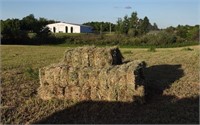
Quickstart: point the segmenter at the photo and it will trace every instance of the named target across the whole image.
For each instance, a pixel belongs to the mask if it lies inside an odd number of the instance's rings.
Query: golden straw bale
[[[109,101],[131,101],[138,100],[143,101],[145,91],[144,89],[145,83],[144,81],[143,70],[145,67],[145,62],[137,60],[122,64],[123,57],[120,51],[117,47],[105,48],[100,48],[92,46],[93,47],[80,47],[72,49],[69,49],[65,52],[63,61],[57,64],[53,64],[49,66],[40,69],[39,73],[40,81],[40,86],[38,89],[38,94],[42,99],[47,100],[55,98],[80,101],[86,100]]]
[[[135,74],[136,70],[143,68],[142,62],[138,64],[139,63],[134,61],[126,64],[114,66],[109,66],[102,69],[98,68],[88,67],[81,68],[73,67],[66,68],[66,65],[55,66],[44,68],[40,70],[40,78],[41,85],[39,90],[43,92],[41,98],[45,99],[56,98],[60,98],[72,100],[94,100],[117,101],[133,101],[134,97],[144,97],[144,91],[143,83],[142,79],[136,80],[139,74]]]

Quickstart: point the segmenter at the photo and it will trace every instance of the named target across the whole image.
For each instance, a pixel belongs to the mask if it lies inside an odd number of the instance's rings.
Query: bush
[[[141,39],[137,37],[131,37],[127,40],[129,41],[123,45],[141,45]]]
[[[148,50],[148,52],[156,52],[156,48],[152,46],[152,48],[151,46]]]
[[[162,45],[166,45],[176,43],[176,38],[177,40],[176,36],[173,35],[169,33],[165,32],[160,32],[156,34],[148,34],[144,36],[140,39],[142,39],[142,44],[149,45],[157,45],[155,46]]]
[[[162,32],[158,33],[159,37],[158,35],[158,40],[162,42],[162,44],[167,45],[168,44],[172,44],[176,42],[176,36],[166,32]]]

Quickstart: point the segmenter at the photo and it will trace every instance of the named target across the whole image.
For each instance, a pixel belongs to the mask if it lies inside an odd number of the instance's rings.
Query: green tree
[[[33,16],[35,15],[31,14],[25,17],[21,20],[21,26],[22,30],[25,30],[30,32],[34,32],[38,30],[37,19]]]
[[[142,34],[144,34],[150,31],[151,24],[150,23],[148,17],[145,16],[142,22],[140,27]]]
[[[120,18],[118,18],[116,28],[116,32],[119,33],[123,33],[123,20]]]
[[[132,12],[130,19],[130,28],[138,29],[139,18],[137,16],[137,12]]]
[[[159,30],[159,29],[156,23],[153,24],[153,29],[151,30]]]
[[[2,34],[4,38],[17,38],[19,36],[20,32],[20,21],[17,19],[8,19],[6,20],[1,22],[1,34]]]
[[[18,19],[8,19],[4,21],[1,21],[1,32],[2,38],[1,36],[2,44],[24,44],[28,39],[28,34],[24,31],[21,30],[20,25],[20,20]]]
[[[128,16],[126,16],[128,15],[124,16],[124,19],[122,25],[123,23],[123,33],[128,34],[128,33],[130,26],[130,22]]]
[[[136,36],[145,34],[151,30],[158,30],[157,24],[155,22],[154,25],[151,25],[150,21],[149,21],[148,17],[145,16],[144,19],[139,19],[137,16],[137,12],[132,12],[131,17],[129,17],[126,15],[123,19],[122,21],[122,19],[118,19],[117,23],[116,30],[118,33],[128,34],[130,36],[134,36],[134,37]]]
[[[192,26],[188,29],[187,38],[189,40],[195,41],[199,41],[199,34],[200,32],[199,25],[195,25],[197,26]]]
[[[181,37],[182,38],[186,38],[187,36],[187,34],[188,32],[186,27],[179,25],[178,26],[176,30],[178,31],[176,31],[176,35]]]
[[[42,38],[46,35],[48,36],[49,35],[44,33],[47,31],[43,29],[48,23],[52,23],[56,21],[50,20],[46,20],[48,19],[42,18],[36,19],[33,14],[31,14],[25,17],[21,20],[17,19],[13,19],[1,20],[1,27],[2,43],[9,44],[7,43],[14,44],[34,44],[33,41],[34,37],[30,38],[28,37],[28,33],[32,32],[37,34],[37,38]],[[36,42],[37,44],[37,41]]]

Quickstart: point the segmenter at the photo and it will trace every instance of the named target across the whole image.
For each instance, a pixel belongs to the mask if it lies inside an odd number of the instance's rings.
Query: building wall
[[[92,31],[92,27],[81,25],[77,25],[65,23],[55,23],[53,24],[48,24],[47,27],[49,27],[50,31],[54,33],[61,33],[59,32],[64,33],[91,33]]]
[[[55,24],[50,24],[46,26],[49,27],[50,31],[54,33],[58,33],[62,32],[63,33],[80,33],[81,32],[80,28],[81,29],[79,25],[75,25],[64,23],[53,23]],[[66,29],[67,26],[67,31]]]

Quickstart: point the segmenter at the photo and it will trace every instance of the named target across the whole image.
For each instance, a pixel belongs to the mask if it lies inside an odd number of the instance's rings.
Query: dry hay
[[[45,67],[40,70],[40,86],[38,90],[40,97],[45,100],[56,98],[80,101],[86,100],[107,101],[133,101],[139,98],[143,98],[145,94],[144,87],[144,79],[142,75],[143,68],[145,68],[144,62],[140,61],[132,61],[125,64],[117,65],[112,65],[122,63],[122,56],[118,48],[100,48],[92,47],[90,48],[86,47],[77,48],[68,50],[65,54],[63,62]],[[113,56],[113,53],[117,55]],[[116,60],[112,59],[116,57]]]
[[[106,48],[88,47],[78,47],[80,48],[71,49],[67,50],[64,55],[63,63],[70,66],[77,67],[89,67],[87,66],[93,67],[104,68],[105,66],[116,65],[122,64],[122,60],[123,58],[121,53],[118,48],[119,47]]]

